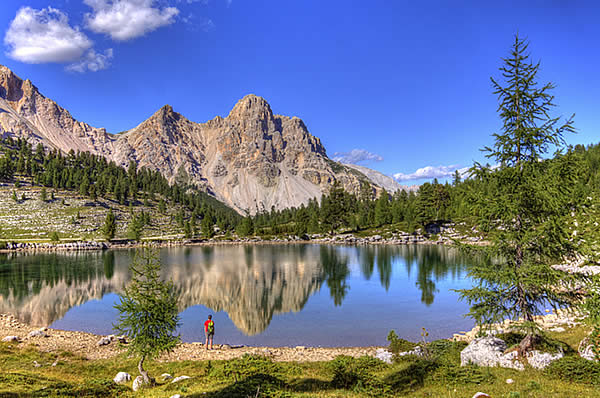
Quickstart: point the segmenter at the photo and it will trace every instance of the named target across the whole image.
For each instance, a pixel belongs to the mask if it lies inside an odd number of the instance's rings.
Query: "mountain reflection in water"
[[[310,297],[325,287],[334,306],[342,306],[351,288],[350,277],[352,273],[359,274],[368,281],[377,273],[382,288],[388,291],[391,285],[393,271],[402,266],[409,277],[415,273],[414,281],[421,294],[421,302],[427,305],[433,304],[437,290],[435,282],[449,278],[462,278],[466,272],[465,268],[471,260],[453,248],[433,246],[337,246],[298,244],[284,245],[228,245],[162,249],[160,253],[163,277],[173,280],[179,299],[180,312],[194,305],[203,305],[215,311],[225,311],[238,329],[247,335],[261,334],[269,325],[274,315],[301,311]],[[119,251],[30,254],[21,253],[0,255],[0,312],[14,313],[21,321],[45,327],[62,318],[71,308],[113,292],[118,294],[130,279],[128,267],[134,253],[132,249]]]

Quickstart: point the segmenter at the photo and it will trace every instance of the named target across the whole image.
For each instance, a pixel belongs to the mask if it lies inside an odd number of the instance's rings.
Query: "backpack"
[[[210,320],[207,326],[207,332],[210,334],[214,333],[214,322],[211,320]]]

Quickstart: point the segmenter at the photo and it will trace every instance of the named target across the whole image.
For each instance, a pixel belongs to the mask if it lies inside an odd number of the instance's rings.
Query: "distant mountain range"
[[[69,112],[41,94],[30,80],[24,81],[7,68],[0,65],[0,132],[4,137],[23,138],[36,145],[40,143],[49,148],[54,148],[66,153],[72,149],[104,156],[120,165],[127,166],[132,159],[140,166],[160,171],[168,180],[193,184],[242,213],[256,214],[261,211],[298,206],[327,192],[336,181],[350,192],[358,193],[365,183],[377,194],[383,187],[389,192],[415,188],[402,186],[390,177],[365,167],[338,163],[330,159],[319,139],[311,134],[300,118],[274,115],[266,99],[250,94],[242,98],[225,118],[218,116],[205,123],[192,122],[166,105],[135,128],[115,135],[74,119]]]

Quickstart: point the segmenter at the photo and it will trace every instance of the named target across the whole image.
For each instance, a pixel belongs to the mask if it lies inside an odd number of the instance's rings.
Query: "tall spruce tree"
[[[160,280],[160,272],[161,266],[157,251],[152,249],[145,249],[136,253],[130,267],[132,279],[120,296],[119,303],[114,306],[119,312],[119,317],[117,322],[113,327],[118,333],[127,335],[131,341],[128,347],[129,354],[140,356],[138,369],[144,380],[144,384],[154,384],[154,380],[148,374],[144,367],[144,362],[157,357],[162,353],[172,351],[180,341],[180,336],[175,334],[180,319],[178,314],[177,299],[172,281],[167,282]]]
[[[563,218],[569,209],[569,190],[572,184],[573,163],[568,161],[542,160],[543,156],[553,149],[558,152],[564,145],[564,134],[573,132],[573,116],[564,122],[558,117],[551,117],[549,111],[554,106],[551,91],[555,86],[551,83],[539,87],[536,80],[540,64],[531,62],[527,50],[528,44],[516,36],[509,58],[504,59],[501,67],[502,81],[491,80],[499,102],[498,112],[503,124],[500,132],[493,135],[495,139],[493,147],[483,149],[497,164],[496,170],[476,163],[472,170],[476,179],[486,182],[488,188],[477,200],[475,212],[482,222],[492,220],[490,224],[494,231],[491,244],[485,251],[485,260],[470,269],[470,274],[476,285],[471,289],[460,290],[461,295],[471,306],[469,315],[482,325],[498,322],[506,318],[517,320],[525,336],[520,344],[520,353],[533,349],[540,340],[539,330],[533,317],[549,306],[556,308],[568,305],[575,299],[564,274],[549,266],[570,251]]]

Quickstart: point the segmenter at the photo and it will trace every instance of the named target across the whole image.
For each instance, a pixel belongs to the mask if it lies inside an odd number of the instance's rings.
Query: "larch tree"
[[[525,337],[519,344],[520,353],[533,349],[540,340],[540,331],[533,316],[540,314],[548,307],[558,308],[568,306],[577,298],[564,273],[555,270],[550,266],[571,251],[564,218],[571,207],[569,201],[574,165],[566,155],[559,155],[565,145],[564,134],[574,132],[572,115],[567,121],[550,115],[554,98],[550,91],[555,87],[551,82],[540,87],[536,80],[540,64],[531,62],[528,52],[528,43],[516,36],[509,57],[504,59],[501,68],[502,80],[490,79],[499,102],[498,111],[502,124],[500,132],[493,134],[495,144],[482,150],[497,163],[495,167],[476,165],[472,169],[474,179],[486,180],[488,188],[475,203],[475,214],[482,214],[480,222],[489,222],[491,227],[490,244],[485,250],[485,260],[470,269],[470,275],[474,282],[474,288],[459,291],[462,298],[470,304],[470,314],[480,326],[508,319],[516,320]],[[556,150],[554,159],[543,159],[550,150]]]
[[[155,380],[150,377],[144,366],[145,361],[155,358],[161,354],[172,351],[180,341],[180,336],[175,334],[180,320],[178,313],[177,298],[172,281],[163,281],[160,277],[161,266],[157,251],[152,249],[144,249],[137,252],[130,266],[132,278],[120,296],[119,303],[114,306],[119,312],[118,322],[112,326],[118,333],[127,335],[130,340],[128,347],[129,354],[139,356],[138,369],[146,384],[153,385]]]

